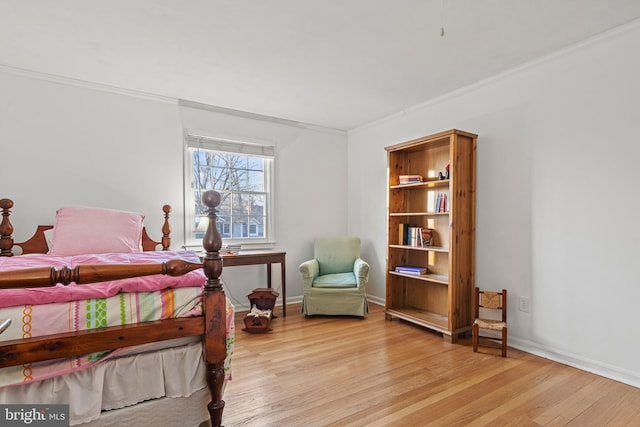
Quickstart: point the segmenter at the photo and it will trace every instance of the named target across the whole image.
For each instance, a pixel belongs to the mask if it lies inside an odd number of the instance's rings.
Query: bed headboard
[[[14,229],[10,220],[11,210],[15,203],[10,199],[0,199],[0,209],[2,217],[0,224],[0,256],[13,256],[13,247],[20,247],[22,250],[22,254],[46,254],[49,250],[46,240],[44,232],[53,228],[53,225],[38,225],[36,231],[27,241],[15,243],[12,237]],[[162,237],[160,241],[153,240],[148,234],[145,227],[142,231],[142,251],[155,251],[160,244],[163,250],[169,250],[171,243],[169,218],[172,209],[170,205],[165,205],[161,208],[164,214],[164,220],[162,228]]]

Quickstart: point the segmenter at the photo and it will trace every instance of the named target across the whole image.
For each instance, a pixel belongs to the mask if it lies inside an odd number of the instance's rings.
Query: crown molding
[[[88,89],[117,94],[164,103],[177,104],[178,100],[174,98],[114,86],[67,77],[18,68],[0,64],[0,72],[8,74],[61,84],[84,88]]]
[[[326,133],[346,135],[346,131],[338,129],[331,128],[285,119],[238,110],[181,99],[174,98],[115,86],[45,73],[0,64],[0,72],[13,75],[61,84],[133,97],[153,101],[166,103],[238,117],[265,122],[273,123]]]
[[[305,129],[342,135],[346,135],[346,131],[338,129],[320,126],[302,122],[270,116],[239,110],[191,101],[180,99],[178,101],[178,105],[184,107],[202,110],[254,120],[278,124]]]

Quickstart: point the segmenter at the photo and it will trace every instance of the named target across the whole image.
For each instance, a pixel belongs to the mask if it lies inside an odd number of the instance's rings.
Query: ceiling
[[[484,79],[639,18],[640,0],[169,0],[0,0],[0,66],[67,78],[331,128],[349,130]]]

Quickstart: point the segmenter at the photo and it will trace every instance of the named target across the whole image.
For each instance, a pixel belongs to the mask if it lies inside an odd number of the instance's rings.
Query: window
[[[274,240],[272,227],[273,219],[272,199],[273,195],[272,186],[273,178],[274,146],[217,139],[193,135],[186,133],[185,138],[185,246],[200,245],[208,223],[206,206],[201,202],[202,192],[212,189],[218,191],[221,196],[221,202],[217,210],[217,228],[225,244],[258,245],[272,245]]]

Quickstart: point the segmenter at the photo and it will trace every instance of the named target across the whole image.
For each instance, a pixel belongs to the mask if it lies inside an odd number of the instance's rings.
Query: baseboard
[[[250,312],[249,302],[239,302],[232,300],[234,304],[236,314],[237,313]],[[302,303],[302,296],[296,296],[292,297],[287,297],[287,307],[291,304]],[[275,307],[282,307],[281,298],[276,301]]]
[[[368,296],[367,298],[368,302],[379,305],[383,307],[386,305],[384,299]],[[236,305],[236,313],[248,312],[249,310],[248,303],[237,304],[237,302],[233,305]],[[303,296],[295,296],[291,297],[287,297],[287,305],[292,304],[302,303]],[[276,307],[281,307],[282,305],[281,300],[277,300],[275,306]]]
[[[385,300],[386,299],[373,296],[369,296],[368,294],[367,298],[368,302],[376,304],[384,307],[385,305]]]
[[[294,296],[292,297],[287,297],[287,305],[290,304],[302,303],[303,296]]]
[[[593,360],[571,353],[545,346],[526,340],[520,339],[516,337],[509,336],[509,346],[535,355],[585,371],[627,384],[635,387],[640,388],[640,372],[634,372]]]

